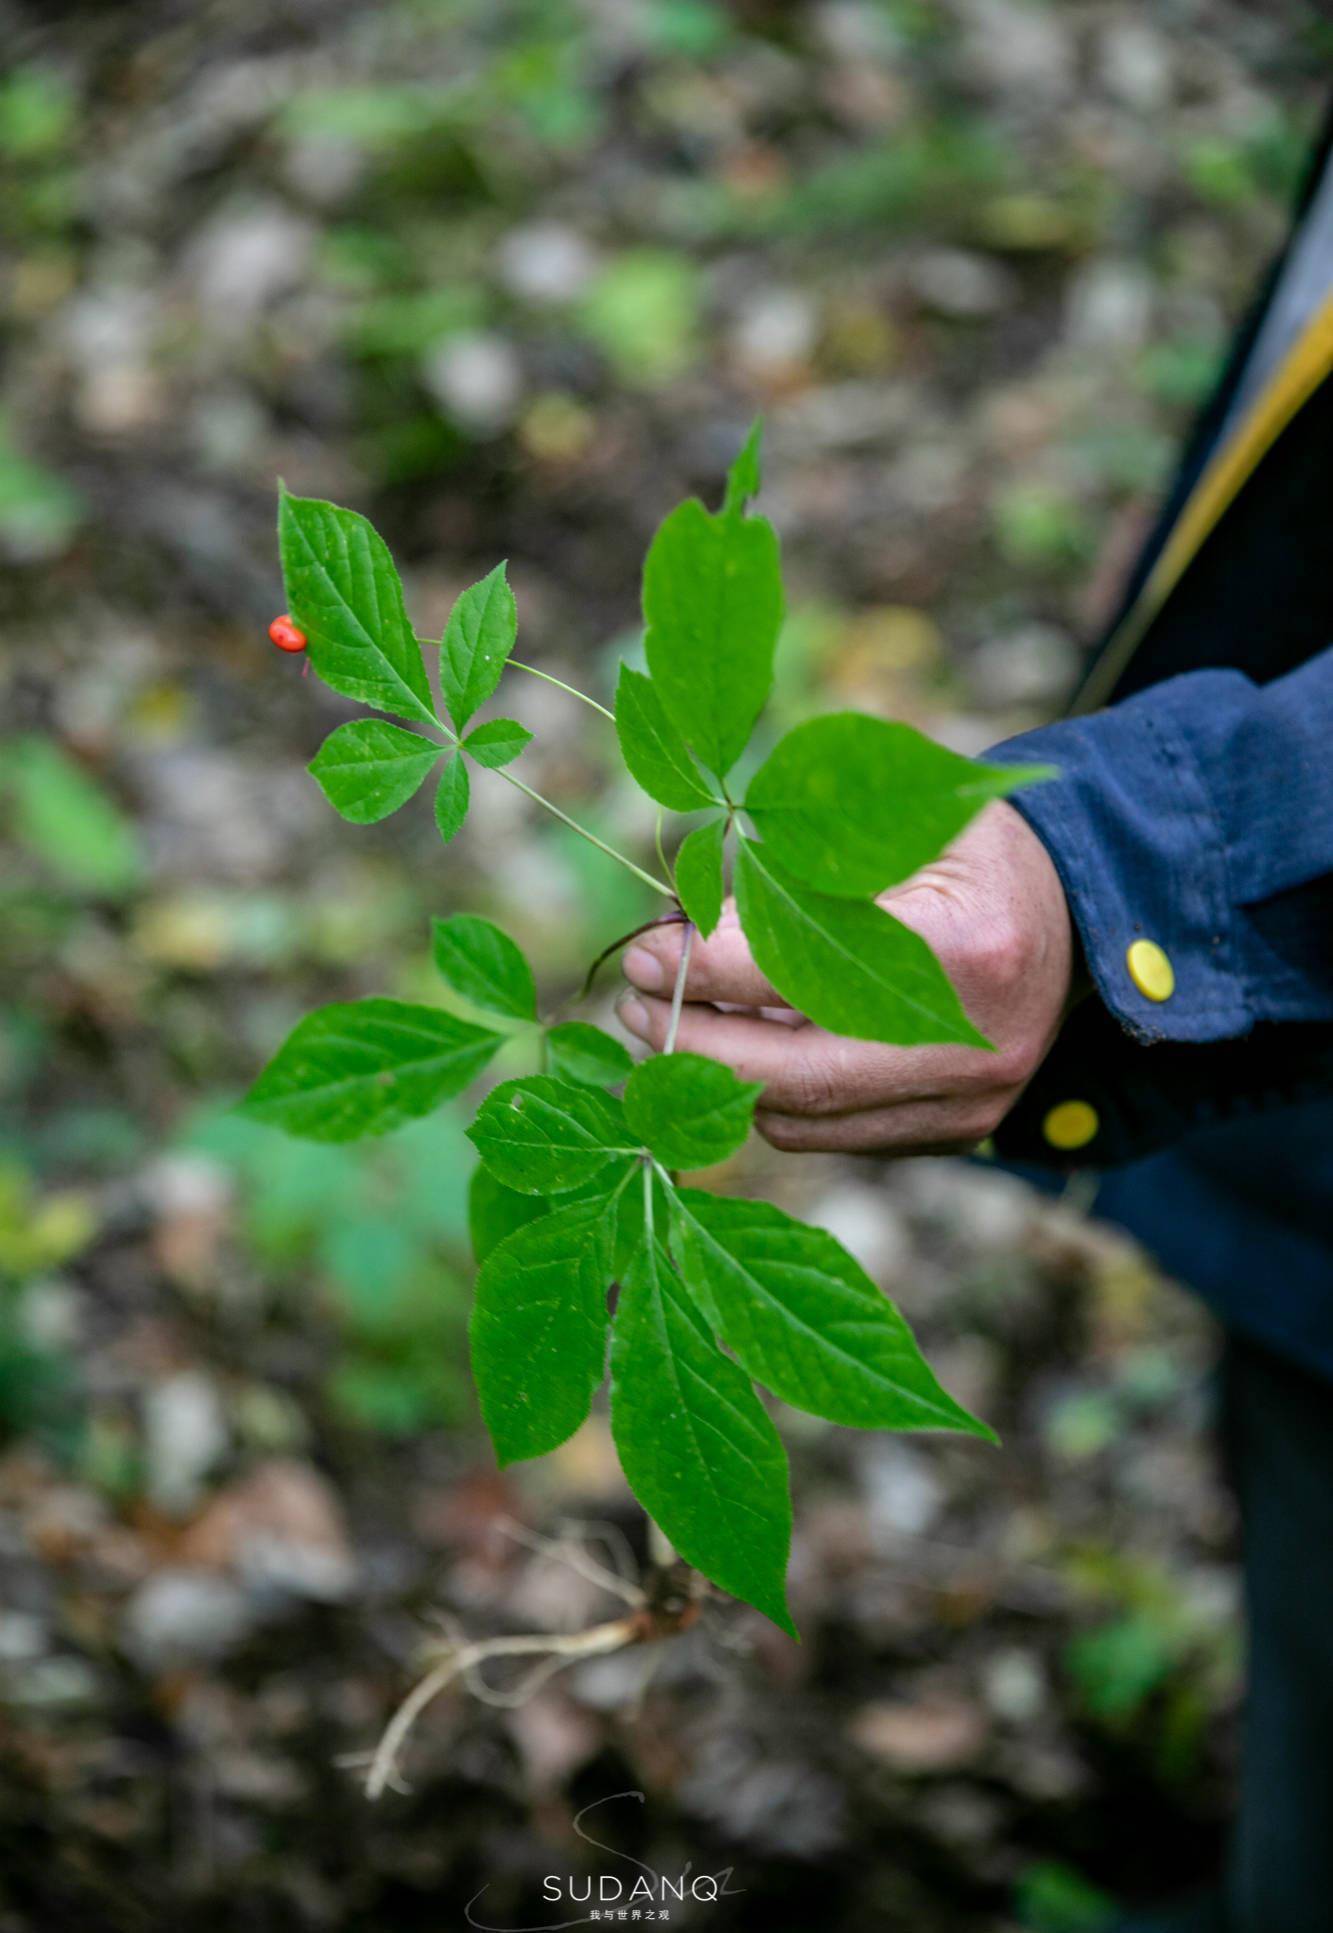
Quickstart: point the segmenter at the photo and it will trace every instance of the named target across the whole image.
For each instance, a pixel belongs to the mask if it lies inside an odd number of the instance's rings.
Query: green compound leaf
[[[300,1022],[261,1074],[240,1106],[251,1117],[309,1139],[339,1143],[385,1133],[430,1111],[468,1085],[500,1045],[502,1037],[439,1009],[382,998],[367,999],[320,1008]]]
[[[475,1261],[479,1267],[500,1243],[513,1233],[549,1212],[548,1204],[539,1198],[519,1193],[503,1186],[484,1165],[479,1163],[471,1177],[468,1196],[468,1225]]]
[[[545,1036],[549,1074],[561,1079],[593,1087],[612,1087],[626,1080],[634,1065],[631,1055],[622,1043],[591,1023],[572,1021],[550,1027]]]
[[[587,1419],[593,1395],[604,1377],[609,1319],[607,1294],[613,1271],[616,1206],[614,1195],[563,1205],[513,1233],[491,1252],[478,1275],[470,1331],[472,1367],[483,1417],[501,1465],[547,1453],[566,1440]]]
[[[634,1068],[624,1094],[625,1121],[633,1134],[644,1142],[666,1167],[692,1170],[714,1165],[736,1151],[748,1137],[761,1084],[743,1082],[725,1065],[690,1052],[651,1057]]]
[[[761,485],[760,457],[764,420],[760,417],[755,420],[740,451],[729,468],[723,511],[729,515],[739,515],[743,513],[748,502],[758,495]]]
[[[665,711],[700,758],[719,777],[725,776],[744,747],[771,688],[774,652],[784,610],[777,536],[764,518],[711,515],[693,498],[674,510],[659,528],[645,561],[643,591],[647,664]]]
[[[794,728],[781,739],[750,783],[744,806],[772,857],[802,882],[828,894],[870,897],[905,879],[936,858],[986,804],[1052,772],[1050,767],[1000,767],[965,759],[906,725],[843,711],[818,718]]]
[[[453,607],[441,645],[440,674],[443,696],[455,728],[461,733],[470,718],[496,689],[517,636],[517,614],[513,594],[506,580],[506,564],[500,564],[480,581],[462,593]]]
[[[692,811],[714,802],[712,793],[682,737],[671,722],[650,679],[622,664],[616,693],[615,724],[622,755],[632,776],[649,797],[673,810]]]
[[[279,543],[286,596],[292,619],[307,636],[309,660],[325,683],[342,694],[405,718],[434,724],[435,715],[424,662],[405,610],[402,586],[388,548],[365,517],[327,502],[292,496],[283,489],[279,505]]]
[[[463,748],[480,766],[496,770],[514,761],[532,740],[534,734],[515,720],[498,719],[485,722],[475,728],[463,741]]]
[[[531,1021],[536,1019],[536,989],[531,967],[517,944],[495,924],[477,916],[462,914],[432,921],[432,950],[435,967],[449,987],[472,1006],[517,1021]]]
[[[797,1636],[786,1601],[785,1574],[791,1536],[791,1511],[786,1456],[779,1436],[742,1369],[720,1351],[659,1244],[641,1246],[625,1276],[612,1333],[611,1429],[624,1473],[634,1494],[683,1559],[724,1590],[754,1605],[790,1635]]]
[[[617,1221],[615,1278],[622,1283],[647,1237],[647,1202],[640,1169],[637,1179],[620,1194]],[[664,1232],[669,1226],[670,1210],[668,1189],[670,1185],[657,1172],[650,1170],[653,1201],[653,1227]],[[604,1183],[594,1191],[604,1193]]]
[[[559,1194],[583,1187],[614,1161],[622,1161],[638,1153],[624,1126],[620,1104],[591,1088],[541,1075],[520,1078],[500,1084],[488,1095],[467,1134],[494,1175],[506,1186],[527,1194]]]
[[[900,1045],[951,1043],[981,1047],[991,1045],[968,1018],[946,974],[924,940],[871,901],[846,899],[817,893],[788,875],[763,847],[740,840],[734,882],[739,918],[756,964],[788,1002],[818,1024],[838,1034]]]
[[[687,1190],[676,1190],[675,1239],[682,1277],[747,1372],[788,1403],[836,1423],[862,1428],[956,1430],[994,1440],[993,1433],[945,1393],[921,1354],[904,1318],[833,1235],[799,1222],[772,1205]]]
[[[716,929],[724,898],[723,855],[727,820],[719,818],[693,830],[681,844],[676,856],[674,869],[676,889],[686,913],[705,939]]]
[[[465,821],[470,801],[470,782],[464,758],[456,753],[445,767],[441,775],[435,798],[435,820],[442,839],[447,844],[455,837]]]
[[[307,768],[319,783],[326,797],[342,817],[356,824],[376,823],[410,800],[442,755],[443,748],[413,732],[379,719],[353,720],[336,729],[325,741]]]

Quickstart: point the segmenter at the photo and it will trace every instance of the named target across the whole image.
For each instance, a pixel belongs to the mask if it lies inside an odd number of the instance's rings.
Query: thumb
[[[736,914],[734,901],[727,900],[717,928],[707,940],[695,932],[686,984],[686,997],[693,1001],[722,1003],[745,1007],[783,1006],[787,1004],[755,965]],[[674,924],[657,928],[641,937],[623,959],[623,969],[630,982],[641,991],[667,996],[673,987],[684,940],[684,927]]]

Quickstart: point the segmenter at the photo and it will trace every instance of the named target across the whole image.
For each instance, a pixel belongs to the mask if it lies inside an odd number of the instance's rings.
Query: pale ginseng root
[[[344,1763],[366,1764],[365,1790],[368,1800],[377,1801],[388,1788],[406,1791],[399,1772],[400,1759],[412,1728],[427,1706],[456,1680],[463,1679],[473,1695],[486,1704],[512,1709],[522,1705],[558,1672],[581,1660],[675,1637],[696,1622],[707,1586],[700,1576],[679,1563],[656,1527],[650,1524],[653,1565],[643,1584],[627,1577],[628,1546],[613,1526],[569,1526],[558,1539],[543,1538],[514,1523],[505,1523],[503,1531],[537,1553],[569,1566],[590,1582],[622,1599],[630,1608],[624,1615],[573,1634],[537,1633],[468,1640],[453,1637],[430,1648],[431,1667],[397,1707],[372,1753]],[[487,1683],[480,1672],[493,1658],[533,1657],[539,1661],[514,1686],[498,1688]],[[602,1564],[586,1547],[594,1538],[609,1545],[616,1568]]]

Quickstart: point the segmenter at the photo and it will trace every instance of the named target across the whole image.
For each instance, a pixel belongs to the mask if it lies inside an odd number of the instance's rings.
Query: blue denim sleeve
[[[1327,650],[1296,671],[1263,687],[1230,670],[1205,670],[1173,678],[1099,714],[1073,719],[1011,739],[989,756],[1004,762],[1039,760],[1059,767],[1059,777],[1021,792],[1012,800],[1045,844],[1060,874],[1095,992],[1123,1031],[1139,1042],[1207,1043],[1237,1040],[1266,1023],[1333,1022],[1333,650]],[[1166,952],[1175,973],[1175,991],[1164,1002],[1148,999],[1131,978],[1126,955],[1135,939],[1151,939]]]
[[[1169,1146],[1203,1126],[1333,1093],[1333,652],[1327,651],[1297,671],[1260,688],[1235,670],[1200,671],[1169,680],[1099,714],[1062,722],[1009,741],[990,755],[999,761],[1054,763],[1060,776],[1017,793],[1013,801],[1047,847],[1061,877],[1094,993],[1074,1007],[1049,1055],[995,1138],[1000,1155],[1022,1163],[1111,1166]],[[1136,940],[1154,941],[1171,961],[1175,985],[1168,998],[1153,1000],[1134,981],[1127,956]]]

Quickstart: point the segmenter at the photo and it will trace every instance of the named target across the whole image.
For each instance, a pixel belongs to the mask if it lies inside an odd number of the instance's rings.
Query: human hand
[[[695,936],[676,1046],[728,1063],[741,1078],[764,1084],[755,1125],[776,1148],[794,1151],[832,1150],[905,1154],[965,1152],[993,1133],[1048,1053],[1070,1003],[1075,949],[1063,888],[1044,846],[1013,806],[995,801],[930,865],[881,898],[880,904],[928,941],[951,979],[970,1017],[993,1044],[994,1051],[948,1045],[905,1048],[835,1036],[791,1010],[755,966],[730,901],[710,939]],[[683,935],[679,925],[646,934],[623,960],[632,991],[621,997],[620,1017],[629,1030],[659,1050],[664,1045]]]

